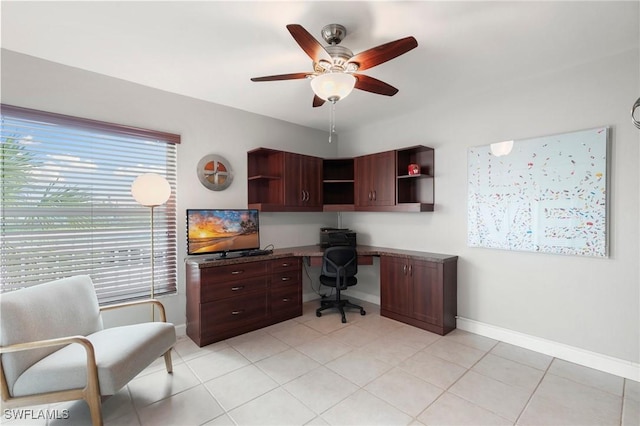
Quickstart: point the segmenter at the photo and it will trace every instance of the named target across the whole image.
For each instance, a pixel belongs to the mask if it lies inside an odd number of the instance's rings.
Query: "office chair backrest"
[[[357,253],[355,247],[349,246],[338,246],[328,248],[324,251],[322,266],[322,275],[330,277],[352,277],[356,275],[358,270],[357,263]]]

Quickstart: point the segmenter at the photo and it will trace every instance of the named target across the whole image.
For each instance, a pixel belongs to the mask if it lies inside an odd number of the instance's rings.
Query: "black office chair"
[[[338,246],[325,249],[323,257],[321,276],[319,277],[321,284],[330,287],[335,287],[336,291],[336,298],[332,300],[321,300],[321,307],[316,310],[316,315],[320,318],[324,309],[337,308],[341,314],[342,318],[342,323],[346,323],[344,307],[359,309],[361,315],[367,314],[362,307],[351,303],[347,300],[341,299],[341,291],[356,284],[357,280],[355,276],[357,272],[357,253],[355,247],[347,246]]]

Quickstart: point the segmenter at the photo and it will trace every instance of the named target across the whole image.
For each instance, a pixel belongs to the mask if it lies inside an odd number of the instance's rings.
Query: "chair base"
[[[360,315],[366,315],[366,311],[361,306],[351,303],[347,300],[341,299],[335,300],[321,300],[321,307],[316,310],[316,316],[321,317],[324,310],[333,308],[338,309],[341,315],[342,319],[342,323],[346,323],[345,307],[346,308],[360,309]]]

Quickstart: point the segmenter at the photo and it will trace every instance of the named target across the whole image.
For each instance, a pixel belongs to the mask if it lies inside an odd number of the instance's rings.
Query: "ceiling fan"
[[[314,92],[313,107],[319,107],[327,101],[334,103],[350,94],[353,88],[381,95],[392,96],[397,93],[398,89],[384,82],[358,72],[374,67],[395,58],[415,48],[418,44],[415,38],[410,36],[377,46],[354,55],[352,51],[345,47],[339,45],[346,35],[346,28],[339,24],[329,24],[322,28],[322,38],[329,44],[324,47],[306,30],[299,24],[289,24],[287,28],[295,40],[305,52],[313,61],[313,71],[250,78],[255,82],[303,79],[309,78]]]

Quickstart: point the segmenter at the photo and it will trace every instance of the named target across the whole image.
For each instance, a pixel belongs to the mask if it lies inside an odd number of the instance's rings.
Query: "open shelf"
[[[345,211],[354,210],[354,161],[351,157],[347,159],[323,159],[323,211]]]
[[[398,150],[396,158],[396,198],[398,206],[406,204],[412,205],[411,209],[417,209],[417,211],[433,211],[434,197],[434,149],[423,146],[415,146],[409,148]],[[419,174],[409,175],[409,168],[411,164],[419,166]]]

